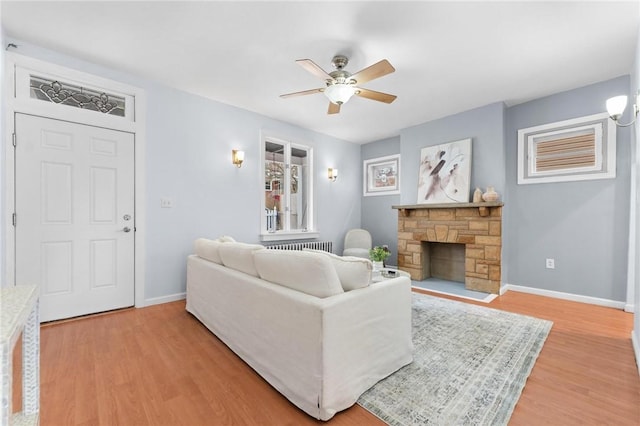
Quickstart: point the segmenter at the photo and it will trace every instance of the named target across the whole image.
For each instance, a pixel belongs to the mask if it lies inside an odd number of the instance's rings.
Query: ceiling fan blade
[[[309,59],[300,59],[295,61],[306,70],[317,77],[323,80],[334,80],[331,76],[313,61]]]
[[[318,89],[313,89],[302,91],[296,92],[280,95],[281,98],[286,98],[299,96],[312,94],[319,93],[323,92],[326,89],[322,88],[316,88]]]
[[[328,114],[336,114],[340,112],[340,105],[329,102]]]
[[[395,68],[385,59],[362,70],[357,72],[350,77],[351,79],[356,81],[356,84],[361,84],[386,75],[394,72]]]
[[[393,102],[397,97],[396,95],[386,94],[388,93],[379,92],[367,89],[360,88],[356,88],[355,95],[369,99],[387,103],[389,104]]]

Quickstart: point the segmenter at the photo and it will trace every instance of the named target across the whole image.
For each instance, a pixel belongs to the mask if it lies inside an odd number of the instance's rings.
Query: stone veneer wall
[[[465,288],[498,294],[501,286],[502,205],[484,206],[436,208],[425,205],[416,206],[394,206],[398,211],[398,268],[410,274],[413,280],[424,280],[426,256],[424,242],[455,243],[465,244]]]

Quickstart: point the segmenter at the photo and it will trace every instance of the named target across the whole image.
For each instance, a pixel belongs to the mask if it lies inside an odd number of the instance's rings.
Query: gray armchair
[[[343,256],[354,256],[369,259],[369,251],[372,247],[372,238],[369,232],[363,229],[353,229],[348,231],[345,237],[344,245]]]

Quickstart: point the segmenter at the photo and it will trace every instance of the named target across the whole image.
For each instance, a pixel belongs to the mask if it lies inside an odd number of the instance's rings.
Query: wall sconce
[[[618,127],[627,127],[633,124],[636,120],[639,110],[638,104],[640,103],[640,91],[636,95],[636,102],[633,106],[633,117],[631,122],[627,124],[622,124],[618,121],[621,117],[626,107],[627,103],[627,96],[623,95],[610,98],[606,101],[606,105],[607,111],[610,117],[615,123]]]
[[[328,168],[328,177],[332,182],[336,180],[338,176],[338,169],[334,168]]]
[[[234,149],[233,151],[232,149],[232,163],[237,166],[236,167],[240,168],[244,160],[244,151]]]

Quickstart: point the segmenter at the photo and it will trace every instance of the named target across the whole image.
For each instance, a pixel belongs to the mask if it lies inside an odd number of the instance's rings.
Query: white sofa
[[[232,350],[291,402],[314,418],[328,421],[335,413],[353,405],[362,393],[379,381],[412,361],[413,346],[411,336],[411,293],[409,277],[399,277],[371,284],[371,263],[366,259],[342,258],[329,253],[273,250],[257,245],[199,239],[196,243],[196,254],[187,258],[187,309]]]

